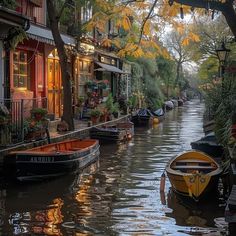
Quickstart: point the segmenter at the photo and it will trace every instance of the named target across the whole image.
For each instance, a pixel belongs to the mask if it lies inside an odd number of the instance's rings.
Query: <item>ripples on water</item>
[[[8,184],[3,184],[0,197],[1,201],[0,210],[1,221],[0,234],[5,235],[136,235],[210,235],[223,235],[225,231],[224,214],[224,207],[219,207],[220,201],[216,199],[203,204],[196,205],[190,202],[183,201],[170,190],[170,182],[166,180],[166,194],[160,197],[159,188],[160,177],[168,161],[174,156],[181,152],[190,149],[190,142],[203,136],[202,121],[204,105],[195,100],[168,113],[165,121],[157,126],[146,129],[142,128],[135,129],[135,137],[131,142],[119,145],[105,145],[101,147],[101,153],[99,161],[93,164],[79,176],[68,175],[59,179],[30,185]]]

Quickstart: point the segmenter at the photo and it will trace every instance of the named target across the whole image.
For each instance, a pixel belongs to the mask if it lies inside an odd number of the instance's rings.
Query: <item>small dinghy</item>
[[[218,183],[219,178],[222,170],[217,162],[212,158],[206,154],[199,151],[192,150],[194,151],[187,151],[180,155],[172,159],[166,168],[166,171],[171,184],[174,191],[180,194],[191,198],[197,201],[205,195],[205,194],[217,189]]]

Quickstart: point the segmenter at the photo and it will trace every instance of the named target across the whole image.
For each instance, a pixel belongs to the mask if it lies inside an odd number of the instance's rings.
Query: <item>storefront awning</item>
[[[97,65],[101,67],[102,68],[98,68],[93,71],[105,71],[117,73],[123,74],[124,72],[120,69],[114,66],[98,62],[95,62]]]
[[[29,38],[40,41],[40,42],[49,44],[54,45],[55,45],[53,37],[51,30],[45,27],[41,27],[33,24],[31,22],[29,30],[26,32],[29,37]],[[62,39],[66,45],[70,45],[75,46],[75,39],[67,35],[65,35],[61,34]]]

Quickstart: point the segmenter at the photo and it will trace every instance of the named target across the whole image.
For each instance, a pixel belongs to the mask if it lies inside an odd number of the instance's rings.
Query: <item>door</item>
[[[54,58],[48,58],[48,112],[51,113],[55,114],[56,119],[57,118],[61,117],[62,109],[62,105],[61,107],[62,101],[61,103],[62,98],[61,81],[61,76],[59,60]]]

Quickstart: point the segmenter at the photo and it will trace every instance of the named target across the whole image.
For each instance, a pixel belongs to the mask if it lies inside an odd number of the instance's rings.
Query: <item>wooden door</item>
[[[49,113],[51,113],[55,114],[55,117],[58,118],[61,116],[61,94],[62,96],[61,89],[61,76],[59,60],[52,58],[48,58],[48,109]]]

